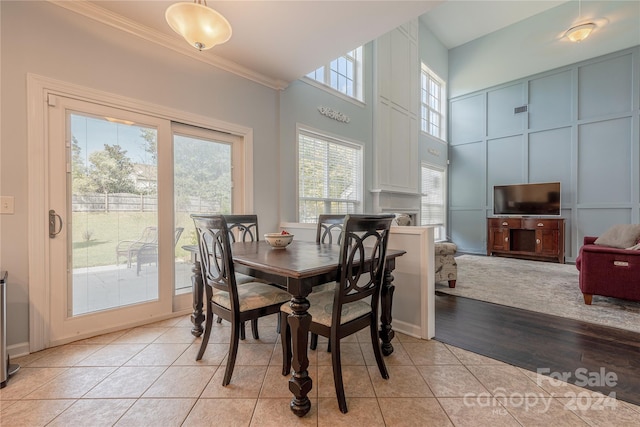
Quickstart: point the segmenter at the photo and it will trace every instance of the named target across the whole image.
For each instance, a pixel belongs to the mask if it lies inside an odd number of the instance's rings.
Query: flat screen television
[[[538,183],[506,185],[498,185],[494,186],[493,197],[493,211],[495,216],[560,216],[560,182],[551,182],[549,183]]]

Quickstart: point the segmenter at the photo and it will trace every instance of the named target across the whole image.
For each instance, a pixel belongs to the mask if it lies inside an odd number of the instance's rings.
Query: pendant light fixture
[[[186,2],[176,3],[168,7],[165,13],[166,20],[170,27],[177,33],[184,37],[186,41],[200,51],[210,49],[216,45],[224,43],[230,39],[232,32],[231,27],[227,19],[218,12],[207,6],[206,0],[194,0],[194,3]]]
[[[593,22],[581,22],[581,0],[578,0],[579,9],[578,12],[578,20],[579,24],[573,26],[566,31],[564,35],[566,38],[573,42],[580,42],[587,38],[596,27],[596,24]]]

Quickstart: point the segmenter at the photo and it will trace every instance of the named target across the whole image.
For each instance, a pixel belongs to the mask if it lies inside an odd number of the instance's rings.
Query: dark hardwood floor
[[[620,329],[611,328],[583,322],[435,292],[436,318],[435,339],[455,346],[535,372],[539,369],[547,369],[551,372],[569,372],[571,376],[570,383],[587,379],[596,379],[596,375],[615,373],[617,381],[614,387],[591,385],[583,386],[607,394],[614,392],[617,399],[640,405],[640,334]],[[544,300],[531,302],[544,304]]]

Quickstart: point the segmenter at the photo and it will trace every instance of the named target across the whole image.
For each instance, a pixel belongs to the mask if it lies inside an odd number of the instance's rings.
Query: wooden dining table
[[[310,411],[311,403],[307,396],[312,388],[312,380],[308,374],[308,334],[311,317],[308,312],[310,305],[307,297],[315,286],[336,280],[340,251],[340,245],[324,244],[294,240],[287,248],[272,248],[265,241],[231,243],[235,271],[277,284],[287,289],[291,296],[291,307],[293,312],[288,319],[291,328],[293,357],[292,363],[293,373],[289,381],[289,387],[293,395],[290,407],[293,413],[302,417]],[[407,252],[403,250],[388,249],[386,259],[384,281],[381,291],[381,318],[380,335],[383,355],[389,356],[393,351],[392,306],[394,288],[392,272],[395,268],[396,259]],[[182,248],[191,251],[194,264],[192,281],[193,287],[193,314],[191,318],[193,325],[192,334],[199,337],[203,331],[202,323],[205,319],[203,312],[203,301],[204,287],[200,270],[197,246],[186,246]],[[371,256],[368,252],[364,256]]]

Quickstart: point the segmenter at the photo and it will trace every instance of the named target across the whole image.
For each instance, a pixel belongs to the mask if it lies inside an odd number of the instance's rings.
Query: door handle
[[[51,238],[55,238],[61,231],[63,226],[63,222],[61,217],[53,209],[49,211],[49,237]],[[56,232],[56,218],[58,219],[59,223],[59,228]]]

